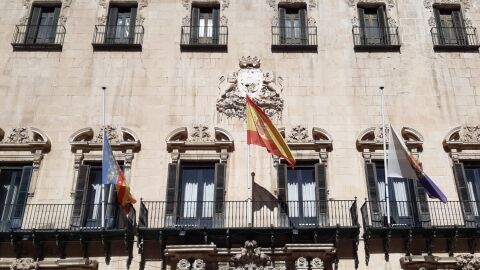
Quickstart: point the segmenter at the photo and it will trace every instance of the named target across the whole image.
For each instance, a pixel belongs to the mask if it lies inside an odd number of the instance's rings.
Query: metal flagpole
[[[382,86],[380,87],[381,95],[381,104],[382,124],[383,142],[384,162],[385,184],[385,196],[386,204],[387,224],[390,225],[390,211],[389,190],[388,170],[387,163],[387,156],[386,135],[385,115],[384,106],[384,87]]]
[[[102,202],[101,211],[102,211],[101,216],[101,220],[102,218],[101,224],[102,228],[105,228],[105,203],[106,205],[105,198],[105,186],[102,178],[101,191],[101,198]],[[106,95],[105,97],[106,91],[106,87],[102,87],[103,95],[103,130],[102,139],[103,137],[102,146],[102,163],[103,161],[103,153],[104,153],[103,149],[104,141],[106,136],[105,127],[106,120],[105,119],[105,113]],[[103,171],[103,166],[106,164],[102,164],[102,169]]]
[[[252,182],[250,172],[251,174],[250,161],[250,146],[248,143],[248,118],[247,121],[247,135],[246,139],[247,145],[247,190],[248,194],[247,205],[247,222],[250,227],[252,224],[252,219],[253,211],[252,213],[253,208],[252,207]],[[246,98],[249,97],[247,93]]]

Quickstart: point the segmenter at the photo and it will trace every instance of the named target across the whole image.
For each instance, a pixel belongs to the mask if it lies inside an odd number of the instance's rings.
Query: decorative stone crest
[[[267,266],[271,264],[271,260],[269,256],[262,252],[261,249],[257,246],[257,242],[253,240],[254,241],[246,241],[244,247],[242,247],[240,253],[232,257],[231,260],[234,266],[238,269],[262,269]]]
[[[6,136],[2,142],[3,143],[18,143],[22,144],[23,143],[27,143],[31,141],[28,131],[28,129],[24,127],[19,127],[21,128],[13,128],[10,133],[10,134]]]
[[[461,267],[462,270],[472,270],[479,269],[480,267],[480,258],[470,254],[463,254],[465,255],[460,255],[456,256],[456,264]]]
[[[189,261],[185,259],[181,259],[177,264],[177,265],[176,269],[179,270],[190,270],[190,267],[191,265]]]
[[[310,142],[312,141],[309,136],[306,128],[302,126],[298,125],[293,128],[287,138],[287,142]]]
[[[282,82],[284,78],[278,77],[276,78],[273,72],[269,71],[263,72],[260,68],[261,62],[259,58],[250,56],[240,58],[239,63],[240,70],[228,74],[227,79],[224,76],[220,77],[219,90],[223,93],[217,101],[217,111],[228,118],[236,118],[245,119],[245,98],[247,94],[252,99],[270,116],[280,118],[284,107],[284,102],[279,93],[283,91]]]
[[[451,5],[453,4],[460,5],[462,9],[464,18],[464,22],[467,27],[471,27],[472,25],[471,21],[466,16],[469,10],[471,9],[472,5],[472,1],[470,0],[424,0],[424,7],[429,11],[430,15],[428,19],[428,22],[429,26],[434,27],[436,26],[436,22],[435,17],[433,11],[433,6],[436,4],[444,4]]]
[[[99,132],[96,135],[92,141],[94,143],[102,143],[103,141],[103,134],[104,132],[111,143],[119,143],[120,141],[119,137],[117,133],[117,128],[109,125],[108,125],[104,127],[101,127]]]
[[[213,141],[213,139],[209,131],[209,127],[201,125],[198,125],[193,127],[193,131],[190,135],[189,133],[189,139],[188,137],[187,141],[194,142],[206,142]]]
[[[480,125],[476,126],[463,126],[460,131],[459,134],[459,140],[468,143],[480,143]]]
[[[192,269],[193,270],[205,270],[206,266],[206,263],[201,259],[197,259],[193,262]]]
[[[322,260],[320,258],[316,257],[312,259],[310,263],[311,267],[311,270],[324,270],[324,264]]]
[[[103,132],[105,131],[107,137],[112,147],[118,149],[122,149],[122,152],[129,152],[126,150],[138,151],[140,147],[140,142],[137,135],[131,130],[123,127],[116,127],[108,125],[104,127],[99,127],[95,133],[92,128],[84,128],[77,131],[72,134],[69,139],[72,148],[72,152],[78,149],[88,150],[101,149],[103,140]]]
[[[32,148],[32,150],[36,149],[40,150],[45,151],[49,150],[50,144],[49,138],[47,136],[44,132],[36,128],[19,127],[12,128],[7,134],[0,128],[0,148]]]
[[[20,258],[22,259],[17,259],[11,263],[10,268],[12,270],[27,270],[38,269],[38,262],[31,258]]]
[[[466,125],[464,126],[460,126],[453,129],[448,132],[444,140],[443,144],[446,151],[451,152],[455,152],[456,159],[460,155],[465,155],[461,150],[480,150],[480,125]]]
[[[306,258],[302,257],[298,258],[295,262],[295,264],[296,270],[308,270],[309,266],[308,260]]]

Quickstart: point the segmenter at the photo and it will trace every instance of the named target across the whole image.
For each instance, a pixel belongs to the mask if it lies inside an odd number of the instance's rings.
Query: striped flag
[[[103,138],[103,142],[102,173],[102,184],[114,184],[116,188],[117,200],[124,212],[128,214],[130,210],[132,204],[136,203],[136,201],[133,197],[127,184],[126,179],[121,168],[118,163],[115,159],[108,139],[104,131]]]
[[[445,195],[429,176],[425,174],[422,168],[407,148],[404,142],[398,135],[394,129],[390,126],[389,144],[387,164],[388,172],[388,177],[413,179],[420,182],[429,196],[436,198],[445,203],[447,202],[447,198]]]
[[[264,111],[260,108],[247,96],[246,99],[247,128],[247,144],[253,144],[264,147],[273,155],[284,158],[290,166],[295,167],[295,160],[289,148],[284,139]]]

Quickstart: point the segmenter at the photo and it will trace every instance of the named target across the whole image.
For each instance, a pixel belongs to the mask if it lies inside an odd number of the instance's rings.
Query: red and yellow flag
[[[264,111],[260,108],[247,96],[246,99],[247,128],[247,144],[253,144],[264,147],[273,155],[284,158],[290,166],[295,167],[295,160],[289,148],[284,139]]]

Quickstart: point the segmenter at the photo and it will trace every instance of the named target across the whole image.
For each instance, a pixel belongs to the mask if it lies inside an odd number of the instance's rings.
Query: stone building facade
[[[0,200],[0,269],[303,269],[480,269],[478,240],[480,188],[480,56],[479,52],[480,2],[472,0],[2,0],[0,6],[5,11],[0,20]],[[384,87],[387,121],[400,132],[408,147],[449,199],[447,205],[427,197],[421,185],[410,179],[393,179],[389,187],[391,216],[387,219],[384,187],[380,87]],[[247,159],[244,98],[247,93],[270,115],[291,148],[300,166],[294,171],[281,160],[270,155],[263,148],[252,146]],[[138,201],[127,215],[116,207],[113,190],[106,188],[106,204],[100,203],[101,153],[103,129]],[[106,87],[106,126],[102,127],[102,87]]]

